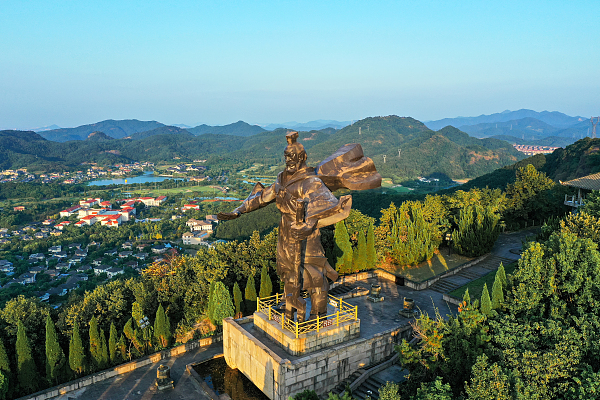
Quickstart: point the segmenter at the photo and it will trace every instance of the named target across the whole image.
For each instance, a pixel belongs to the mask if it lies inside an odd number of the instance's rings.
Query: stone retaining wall
[[[118,375],[130,372],[147,365],[160,362],[162,360],[202,347],[208,346],[214,343],[222,341],[222,336],[215,336],[194,341],[188,342],[182,345],[158,352],[142,358],[102,371],[50,388],[35,393],[21,398],[19,400],[27,399],[36,400],[43,400],[52,398],[102,381]]]

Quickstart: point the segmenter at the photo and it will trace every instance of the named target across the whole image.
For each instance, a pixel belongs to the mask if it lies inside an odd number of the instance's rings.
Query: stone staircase
[[[336,286],[336,287],[330,290],[329,289],[329,294],[336,297],[340,297],[350,292],[354,289],[354,286],[344,284],[342,285]]]
[[[379,400],[379,395],[378,391],[380,387],[384,386],[386,384],[382,380],[374,376],[371,376],[364,381],[359,387],[359,388],[352,392],[352,398],[359,400],[364,400],[368,397],[374,400]]]
[[[456,278],[464,278],[473,281],[489,273],[498,269],[500,263],[506,265],[514,261],[510,259],[494,255],[490,255],[483,260],[476,264],[464,269],[453,275],[443,278],[439,280],[429,287],[430,289],[443,294],[450,292],[464,285],[464,279],[463,282],[456,282]]]

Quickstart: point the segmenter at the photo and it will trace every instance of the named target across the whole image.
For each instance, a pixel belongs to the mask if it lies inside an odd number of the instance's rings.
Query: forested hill
[[[247,123],[242,121],[238,121],[238,122],[222,126],[210,126],[204,124],[191,128],[186,129],[191,133],[195,135],[201,135],[209,133],[214,134],[223,134],[237,136],[244,136],[242,137],[251,136],[265,131],[266,130],[256,125],[251,125]]]
[[[515,162],[524,157],[506,142],[495,139],[476,139],[450,126],[437,132],[429,130],[423,123],[408,117],[388,116],[382,117],[366,118],[340,130],[329,129],[300,132],[299,141],[308,150],[309,164],[313,166],[347,143],[357,142],[361,144],[366,155],[372,158],[384,177],[391,177],[397,181],[440,173],[456,179],[478,176]],[[32,162],[38,165],[48,162],[75,165],[85,161],[98,162],[125,162],[133,160],[159,162],[169,162],[178,156],[182,161],[203,158],[209,159],[209,164],[223,166],[244,163],[262,162],[273,165],[282,163],[282,154],[286,144],[285,137],[286,129],[266,131],[247,137],[205,133],[196,137],[187,130],[175,127],[162,126],[149,131],[132,134],[121,140],[99,140],[71,141],[63,143],[48,141],[31,132],[22,132],[21,144],[4,147],[7,153],[0,157],[0,169],[27,166]],[[27,138],[32,138],[33,142],[29,143]]]
[[[556,181],[560,180],[565,181],[595,173],[600,172],[600,138],[584,138],[565,148],[560,148],[556,150],[551,154],[545,155],[540,154],[525,159],[474,179],[461,186],[462,191],[475,187],[505,188],[508,183],[514,182],[516,175],[516,170],[529,164],[533,165],[540,171],[544,172],[547,176]]]
[[[59,142],[63,142],[75,140],[84,140],[92,133],[97,132],[101,132],[110,137],[116,139],[121,139],[129,137],[138,139],[161,133],[174,133],[173,129],[182,129],[178,127],[168,126],[156,121],[141,121],[133,119],[131,120],[106,120],[93,124],[85,125],[73,128],[62,128],[38,132],[42,137],[48,140]],[[266,131],[259,126],[247,124],[246,122],[239,121],[235,123],[222,126],[218,126],[200,125],[196,127],[187,129],[187,132],[196,135],[201,135],[209,133],[247,137]],[[160,128],[170,128],[166,131],[160,133]]]

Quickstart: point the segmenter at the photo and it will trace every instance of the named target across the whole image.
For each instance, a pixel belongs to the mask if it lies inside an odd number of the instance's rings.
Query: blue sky
[[[587,117],[600,114],[600,37],[598,33],[596,1],[359,1],[93,1],[23,1],[0,0],[0,128],[24,129],[53,124],[69,127],[110,119],[156,120],[168,124],[226,124],[240,120],[261,123],[323,119],[355,120],[370,116],[395,114],[425,120],[485,114],[523,108],[563,112]]]

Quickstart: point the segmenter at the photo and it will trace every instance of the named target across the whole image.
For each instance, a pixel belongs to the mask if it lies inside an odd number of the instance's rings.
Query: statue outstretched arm
[[[241,205],[231,212],[222,212],[217,214],[218,220],[230,220],[238,218],[241,214],[251,212],[268,205],[276,200],[276,196],[273,185],[266,188],[260,183],[257,183],[249,196],[245,199]]]

